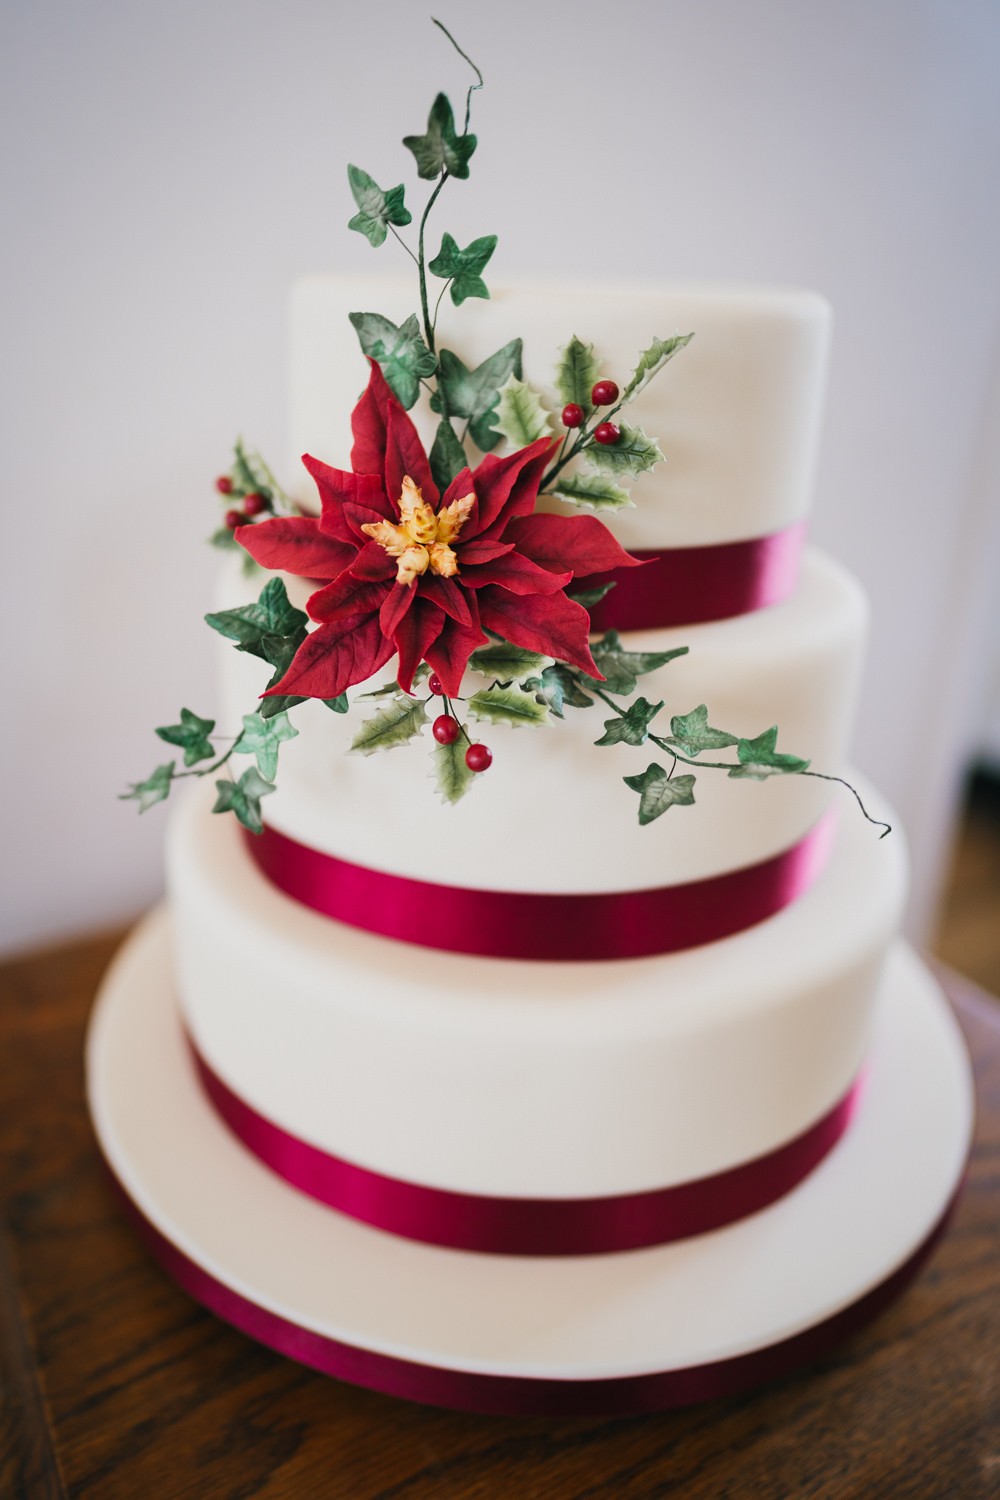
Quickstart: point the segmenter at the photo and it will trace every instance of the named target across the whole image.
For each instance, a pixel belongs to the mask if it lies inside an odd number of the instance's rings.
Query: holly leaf
[[[634,502],[629,491],[617,484],[608,475],[572,473],[564,471],[555,482],[553,493],[560,498],[596,512],[633,507]]]
[[[438,425],[433,444],[428,456],[432,475],[439,490],[443,494],[455,476],[466,467],[466,454],[449,420],[442,418]]]
[[[476,692],[468,701],[467,708],[475,719],[516,728],[526,725],[538,726],[546,722],[549,713],[546,703],[539,703],[535,694],[512,684],[504,686],[496,685]]]
[[[446,172],[453,177],[465,180],[469,175],[468,163],[477,146],[477,136],[467,133],[459,136],[456,131],[452,107],[448,98],[439,92],[431,108],[425,134],[406,136],[402,143],[414,156],[419,177],[430,180]]]
[[[691,773],[670,778],[664,769],[655,763],[651,763],[643,774],[623,777],[625,784],[640,794],[638,818],[641,826],[653,821],[674,805],[691,805],[695,801],[693,790],[696,778]]]
[[[379,363],[390,387],[406,410],[410,409],[418,398],[421,378],[427,378],[435,372],[438,362],[423,340],[416,315],[412,313],[399,327],[381,314],[369,312],[356,312],[349,315],[364,353]]]
[[[521,378],[522,339],[516,338],[471,370],[450,350],[440,349],[438,369],[438,390],[430,397],[431,410],[468,421],[472,440],[482,452],[492,451],[501,440],[501,434],[493,428],[501,387],[511,375]]]
[[[696,756],[703,750],[725,748],[739,743],[737,737],[708,725],[708,710],[706,705],[700,705],[688,714],[672,717],[670,725],[672,738],[670,742],[686,755]]]
[[[460,249],[452,236],[444,232],[441,248],[437,256],[428,263],[428,269],[437,277],[450,281],[450,295],[454,305],[459,306],[467,297],[489,298],[490,293],[480,274],[494,253],[497,242],[497,235],[482,236],[473,241],[464,249]]]
[[[500,388],[495,424],[498,433],[515,448],[522,448],[550,433],[550,416],[543,405],[539,396],[531,386],[512,374]]]
[[[260,805],[261,798],[276,791],[275,786],[260,775],[255,767],[250,767],[243,773],[238,782],[233,782],[227,778],[216,780],[217,797],[212,809],[213,813],[232,811],[243,826],[253,833],[262,833],[263,827]]]
[[[589,589],[574,591],[567,590],[566,596],[589,610],[595,606],[612,590],[616,587],[616,582],[612,580],[602,585]]]
[[[254,754],[259,772],[269,781],[273,781],[276,775],[280,743],[298,736],[298,732],[288,719],[286,711],[265,720],[259,712],[243,716],[243,731],[233,748],[235,754]]]
[[[383,191],[367,173],[353,165],[349,165],[347,170],[351,191],[359,211],[349,222],[348,227],[363,234],[374,248],[380,246],[386,239],[389,225],[404,226],[411,222],[411,215],[404,205],[404,185]]]
[[[794,774],[804,771],[810,764],[809,760],[776,751],[778,727],[773,726],[754,739],[738,739],[737,744],[737,753],[739,764],[729,771],[729,777],[764,780],[773,775],[784,774]]]
[[[635,369],[621,396],[622,403],[630,402],[649,382],[662,367],[690,342],[694,335],[690,333],[686,335],[676,335],[667,339],[655,338],[649,347],[641,353]]]
[[[268,580],[257,601],[235,609],[207,614],[205,620],[213,629],[237,644],[238,648],[270,661],[270,657],[264,649],[265,638],[293,636],[304,632],[307,624],[307,615],[290,604],[284,583],[279,577],[273,577]]]
[[[467,748],[466,725],[461,725],[462,732],[452,744],[436,744],[432,754],[433,771],[437,792],[445,802],[455,804],[467,793],[475,778],[475,773],[467,766],[465,757]]]
[[[232,485],[231,495],[226,499],[229,504],[233,498],[240,498],[250,493],[259,493],[273,503],[278,502],[286,509],[291,510],[291,503],[259,452],[251,448],[239,437],[234,445],[234,458],[229,474]]]
[[[363,722],[350,747],[350,752],[368,755],[380,750],[387,750],[406,743],[422,731],[427,722],[426,707],[424,700],[411,697],[398,691],[396,695],[370,719]]]
[[[611,474],[637,476],[643,472],[651,469],[664,458],[657,442],[638,428],[621,423],[619,440],[614,444],[591,443],[585,450],[587,459],[598,469]]]
[[[583,343],[575,334],[561,351],[556,374],[557,389],[564,404],[575,403],[583,409],[586,417],[590,416],[594,410],[591,395],[592,388],[599,376],[599,363],[595,355],[593,345]]]
[[[215,726],[214,719],[202,719],[187,708],[181,708],[179,724],[159,727],[154,732],[166,742],[184,749],[184,767],[189,767],[203,760],[212,758],[215,752],[208,737]]]
[[[661,652],[630,652],[623,649],[618,631],[610,630],[591,648],[594,661],[605,679],[605,689],[613,694],[626,696],[635,689],[638,676],[657,669],[674,659],[687,653],[689,647],[681,647]]]
[[[488,677],[504,682],[508,682],[538,670],[546,659],[543,655],[498,640],[495,644],[476,649],[469,658],[468,666]]]
[[[137,800],[139,804],[139,812],[143,813],[150,807],[169,797],[176,762],[172,761],[158,767],[144,782],[131,784],[128,792],[119,795],[119,800]]]
[[[644,697],[640,697],[628,706],[623,714],[605,721],[605,733],[595,744],[600,746],[621,743],[637,746],[645,742],[648,736],[650,723],[664,706],[663,700],[655,704],[650,704]]]

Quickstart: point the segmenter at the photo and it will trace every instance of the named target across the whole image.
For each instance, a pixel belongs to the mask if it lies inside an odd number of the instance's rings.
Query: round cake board
[[[585,1414],[654,1410],[725,1395],[785,1374],[815,1358],[878,1312],[911,1279],[943,1228],[961,1181],[970,1141],[973,1110],[971,1074],[963,1040],[940,988],[911,952],[900,945],[890,955],[881,989],[863,1095],[852,1127],[817,1170],[792,1193],[762,1212],[722,1229],[661,1247],[600,1256],[525,1258],[454,1251],[403,1240],[340,1215],[285,1184],[241,1145],[213,1111],[196,1077],[174,996],[169,920],[162,908],[139,925],[110,969],[93,1013],[87,1047],[88,1092],[98,1141],[132,1219],[157,1259],[189,1294],[260,1342],[338,1378],[418,1401],[483,1412]]]

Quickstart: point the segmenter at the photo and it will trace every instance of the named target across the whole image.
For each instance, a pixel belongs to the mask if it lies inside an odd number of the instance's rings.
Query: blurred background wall
[[[134,915],[159,892],[164,809],[139,817],[114,794],[162,759],[150,727],[213,700],[205,626],[215,555],[199,543],[218,513],[211,485],[239,431],[271,455],[285,453],[285,302],[290,281],[302,271],[373,266],[368,244],[349,232],[345,162],[359,159],[381,182],[399,181],[410,165],[399,138],[421,128],[436,89],[460,95],[468,74],[418,6],[379,0],[351,6],[334,0],[5,0],[0,15],[3,234],[0,243],[4,521],[3,948],[16,948]],[[856,740],[858,761],[897,803],[916,858],[911,930],[923,934],[934,904],[963,764],[991,719],[985,699],[996,610],[1000,472],[1000,10],[994,0],[646,0],[504,1],[442,0],[441,17],[483,69],[474,182],[448,206],[452,233],[502,232],[493,271],[802,283],[827,293],[838,321],[813,536],[859,574],[875,605],[871,653]]]

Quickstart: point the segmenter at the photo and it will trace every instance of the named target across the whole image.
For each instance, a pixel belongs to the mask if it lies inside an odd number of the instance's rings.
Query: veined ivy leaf
[[[512,374],[500,389],[495,425],[500,435],[508,440],[515,449],[523,448],[543,436],[550,434],[550,416],[533,388]]]
[[[572,670],[561,663],[557,662],[543,670],[540,680],[540,690],[554,713],[563,718],[561,710],[564,705],[583,709],[591,705],[594,699],[580,688],[578,681]]]
[[[609,445],[594,443],[585,448],[586,458],[599,470],[612,474],[636,476],[654,467],[664,457],[657,442],[638,428],[621,422],[619,439],[617,443]]]
[[[469,659],[468,666],[490,678],[505,682],[520,678],[527,674],[538,670],[546,659],[543,655],[501,641],[474,651]]]
[[[180,724],[159,727],[155,731],[158,737],[169,743],[184,749],[184,767],[189,767],[203,760],[212,758],[215,752],[209,737],[215,726],[215,720],[201,718],[185,707],[180,710]]]
[[[778,727],[773,726],[754,739],[739,739],[737,743],[737,753],[739,765],[729,771],[729,777],[763,780],[773,775],[799,773],[808,768],[810,761],[793,755],[776,751]]]
[[[402,144],[414,155],[419,177],[429,180],[439,177],[446,170],[451,177],[466,179],[469,175],[468,163],[477,146],[477,136],[467,133],[460,136],[456,132],[452,106],[444,93],[439,93],[432,105],[425,134],[405,137]]]
[[[687,715],[675,716],[671,719],[671,742],[685,755],[696,756],[703,750],[725,748],[739,743],[737,737],[708,725],[708,710],[706,705],[700,705]]]
[[[639,823],[643,826],[653,821],[674,805],[692,805],[695,800],[693,790],[696,778],[690,773],[669,778],[666,771],[656,763],[651,763],[641,775],[627,776],[623,778],[626,785],[640,794]]]
[[[334,698],[318,700],[323,703],[327,708],[336,713],[342,714],[348,712],[349,708],[347,693],[345,692]]]
[[[415,404],[419,394],[420,380],[434,374],[438,362],[423,340],[416,315],[412,314],[399,327],[379,313],[356,312],[349,315],[364,353],[378,362],[392,391],[407,410]]]
[[[288,719],[286,711],[265,720],[259,712],[243,716],[243,731],[234,747],[234,754],[254,754],[259,772],[268,780],[273,782],[277,769],[279,749],[282,742],[298,736],[298,732]]]
[[[511,683],[506,686],[493,686],[476,692],[468,701],[468,710],[476,720],[505,725],[515,728],[527,725],[537,726],[545,723],[548,717],[548,709],[546,704],[538,702],[535,694]]]
[[[289,636],[265,636],[261,638],[259,654],[275,668],[265,687],[271,688],[281,680],[287,671],[299,647],[306,638],[306,629],[302,629]],[[262,697],[258,709],[261,718],[267,720],[275,717],[306,700],[302,696],[288,695]]]
[[[130,784],[130,791],[119,795],[119,800],[137,800],[140,814],[145,812],[148,808],[165,799],[169,796],[175,768],[175,761],[158,766],[146,780],[139,783]]]
[[[664,706],[663,700],[653,705],[643,697],[639,697],[619,716],[605,721],[605,733],[595,744],[601,746],[622,743],[637,746],[645,742],[648,736],[650,723]]]
[[[232,811],[243,826],[253,833],[260,833],[264,830],[260,807],[261,798],[276,791],[275,786],[260,775],[255,767],[250,767],[243,773],[238,782],[223,778],[216,781],[217,797],[212,809],[213,813]]]
[[[622,403],[631,401],[649,382],[653,377],[670,359],[690,342],[694,335],[690,333],[686,335],[678,335],[665,339],[655,338],[649,347],[641,353],[635,369],[621,396]]]
[[[350,747],[350,752],[368,755],[380,750],[387,750],[406,743],[421,731],[427,722],[426,708],[424,700],[398,693],[371,718],[362,723]]]
[[[616,587],[616,582],[612,580],[602,585],[589,589],[574,591],[568,589],[566,596],[589,610],[595,606],[612,590]]]
[[[290,604],[284,582],[276,576],[268,580],[256,602],[230,610],[207,614],[205,620],[214,630],[237,643],[238,648],[270,661],[263,647],[265,637],[283,637],[306,631],[307,615]]]
[[[494,252],[497,242],[497,235],[482,236],[473,241],[464,249],[460,249],[452,236],[444,232],[441,248],[437,256],[428,263],[428,268],[435,276],[451,282],[449,292],[454,305],[459,306],[467,297],[489,298],[490,294],[481,274]]]
[[[367,173],[353,165],[348,165],[348,177],[351,191],[359,211],[349,222],[348,227],[365,235],[373,247],[379,247],[386,239],[389,225],[403,227],[411,222],[411,215],[404,205],[404,185],[383,191]]]
[[[561,351],[556,374],[557,389],[564,404],[575,403],[583,409],[586,417],[590,416],[594,410],[591,398],[592,388],[599,376],[599,363],[595,355],[593,345],[583,343],[575,334]]]
[[[438,488],[443,494],[452,480],[466,465],[466,454],[449,420],[442,418],[438,425],[434,440],[428,456],[432,475]]]
[[[597,512],[634,507],[634,502],[629,491],[616,483],[610,476],[603,474],[585,474],[563,471],[557,478],[554,484],[553,493],[560,498]]]
[[[455,804],[467,793],[475,779],[475,773],[467,766],[465,757],[468,745],[466,737],[466,725],[461,725],[462,732],[452,744],[436,744],[432,754],[433,772],[437,791],[444,801]]]
[[[430,398],[431,409],[442,414],[446,410],[449,417],[467,420],[472,440],[482,452],[492,451],[500,441],[501,435],[493,426],[501,387],[511,375],[521,378],[522,339],[516,338],[489,357],[473,370],[468,369],[459,357],[446,348],[439,351],[438,388]]]
[[[604,689],[616,695],[626,696],[635,689],[638,676],[657,669],[674,659],[687,653],[689,648],[681,647],[661,652],[629,652],[623,648],[617,631],[610,630],[591,648],[594,661],[606,680]]]

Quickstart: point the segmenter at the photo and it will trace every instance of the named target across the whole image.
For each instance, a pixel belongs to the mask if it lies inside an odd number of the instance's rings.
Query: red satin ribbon
[[[835,818],[829,812],[792,848],[757,864],[684,884],[623,892],[564,894],[497,891],[449,886],[398,876],[355,864],[299,843],[269,826],[260,835],[246,834],[247,847],[261,872],[286,895],[327,916],[378,935],[446,951],[501,958],[564,961],[614,960],[668,953],[718,941],[774,915],[806,891],[822,871],[831,849]]]
[[[737,542],[662,550],[633,550],[631,555],[646,562],[644,567],[607,572],[582,581],[587,588],[613,581],[616,586],[590,611],[595,632],[613,628],[621,631],[653,629],[696,624],[741,615],[785,600],[795,589],[806,532],[804,521],[770,535]]]
[[[815,1361],[882,1311],[910,1282],[943,1234],[958,1198],[957,1193],[930,1234],[900,1267],[862,1297],[825,1320],[777,1343],[741,1355],[686,1368],[638,1375],[582,1380],[493,1375],[424,1364],[350,1345],[306,1328],[252,1301],[212,1275],[170,1240],[148,1219],[112,1172],[112,1180],[137,1233],[166,1272],[193,1299],[252,1338],[291,1359],[340,1380],[411,1401],[484,1414],[505,1415],[634,1415],[730,1396],[789,1374],[797,1367]]]
[[[603,1254],[667,1243],[716,1229],[763,1209],[796,1187],[820,1162],[842,1136],[856,1110],[861,1087],[858,1081],[826,1115],[797,1137],[765,1155],[711,1176],[656,1190],[596,1198],[532,1198],[494,1197],[444,1190],[388,1177],[334,1156],[294,1136],[254,1110],[216,1074],[188,1038],[198,1074],[210,1102],[241,1142],[285,1181],[323,1203],[358,1220],[409,1239],[460,1250],[534,1256]]]

